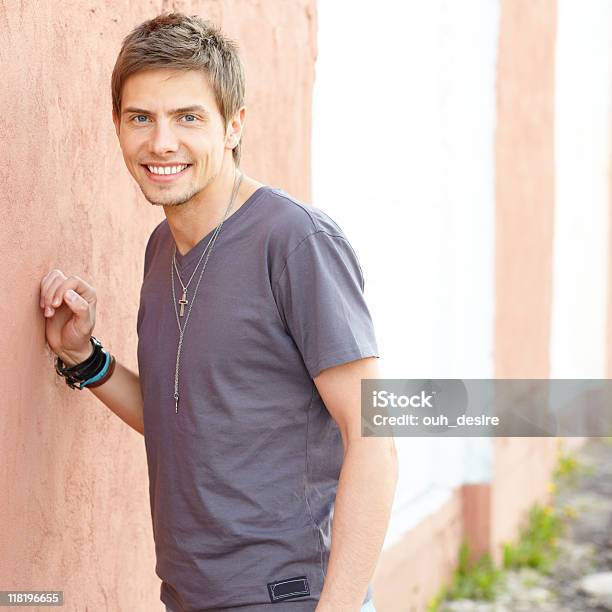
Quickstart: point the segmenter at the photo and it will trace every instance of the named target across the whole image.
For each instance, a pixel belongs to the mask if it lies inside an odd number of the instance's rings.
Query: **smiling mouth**
[[[147,170],[149,174],[157,176],[175,176],[180,174],[184,172],[191,164],[185,164],[167,165],[161,166],[157,165],[141,164]]]

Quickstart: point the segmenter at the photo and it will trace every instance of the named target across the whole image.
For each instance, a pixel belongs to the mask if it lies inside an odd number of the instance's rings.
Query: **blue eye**
[[[146,122],[147,118],[145,115],[138,115],[133,118],[134,119],[136,120],[136,123],[142,123]],[[143,119],[143,121],[139,120],[142,119]]]
[[[183,118],[188,122],[193,122],[198,119],[197,118],[196,116],[191,114],[188,114],[183,116]]]

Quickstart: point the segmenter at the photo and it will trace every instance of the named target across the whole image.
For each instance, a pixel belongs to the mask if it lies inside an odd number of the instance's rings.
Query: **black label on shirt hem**
[[[303,597],[310,595],[310,590],[308,580],[306,576],[299,576],[297,577],[289,578],[267,584],[270,599],[272,603]]]

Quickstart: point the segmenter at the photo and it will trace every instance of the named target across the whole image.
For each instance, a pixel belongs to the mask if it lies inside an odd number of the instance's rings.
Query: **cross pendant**
[[[185,291],[184,289],[182,297],[179,301],[180,307],[180,316],[183,317],[184,315],[184,309],[188,302],[186,298],[187,294],[187,293],[186,289]]]

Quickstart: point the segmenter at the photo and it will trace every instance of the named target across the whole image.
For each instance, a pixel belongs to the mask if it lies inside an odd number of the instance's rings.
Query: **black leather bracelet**
[[[94,336],[90,336],[90,343],[92,346],[92,352],[87,359],[71,366],[66,366],[62,367],[62,370],[69,373],[76,372],[85,368],[92,364],[95,360],[96,352],[96,344],[100,344]]]
[[[66,379],[66,383],[70,388],[82,390],[80,386],[77,385],[101,372],[105,364],[106,358],[102,345],[98,339],[91,335],[90,341],[93,346],[93,351],[89,358],[82,362],[69,367],[65,365],[59,356],[57,357],[55,367],[57,373]]]

